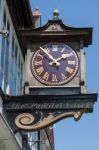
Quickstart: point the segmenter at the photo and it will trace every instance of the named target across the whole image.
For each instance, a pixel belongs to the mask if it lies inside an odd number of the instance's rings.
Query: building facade
[[[24,76],[23,77],[24,71],[24,60],[20,45],[18,39],[17,34],[16,36],[16,31],[15,31],[13,23],[8,9],[6,1],[1,1],[0,10],[0,28],[1,32],[3,30],[8,30],[9,36],[6,38],[1,35],[0,40],[0,86],[4,92],[4,93],[13,95],[17,95],[22,94],[22,91]]]
[[[25,68],[25,52],[24,45],[22,45],[21,40],[19,29],[21,28],[28,27],[32,27],[34,26],[32,13],[31,10],[30,5],[28,0],[24,1],[25,0],[19,1],[21,0],[0,0],[0,31],[4,31],[7,30],[8,32],[8,37],[5,38],[1,33],[0,36],[0,86],[1,92],[2,90],[4,94],[13,95],[22,95],[23,93],[24,88]],[[52,144],[50,138],[50,134],[49,129],[36,132],[25,133],[23,132],[14,134],[6,120],[3,110],[2,101],[1,97],[0,100],[0,149],[5,150],[10,150],[8,149],[17,150],[21,150],[19,149],[28,150],[51,150],[53,149]],[[10,139],[6,142],[7,141],[3,140],[10,136]]]

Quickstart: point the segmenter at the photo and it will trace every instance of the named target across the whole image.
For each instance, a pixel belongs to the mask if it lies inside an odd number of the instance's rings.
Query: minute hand
[[[47,50],[41,47],[39,48],[47,55],[50,60],[52,60],[53,64],[55,64],[57,66],[61,65],[59,64],[61,63],[57,62],[57,60],[53,58],[53,56],[48,53]],[[49,64],[50,64],[50,63],[49,62]]]
[[[47,50],[41,47],[40,48],[52,61],[55,59],[47,52]]]

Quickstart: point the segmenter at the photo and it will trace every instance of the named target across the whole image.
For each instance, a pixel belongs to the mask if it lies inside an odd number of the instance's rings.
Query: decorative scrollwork
[[[75,112],[58,112],[60,111],[55,112],[51,112],[51,114],[49,111],[49,113],[37,111],[31,114],[30,113],[26,113],[20,114],[16,117],[15,122],[16,126],[21,129],[28,131],[34,131],[42,129],[55,123],[56,122],[65,118],[74,117],[74,118],[76,121],[80,119],[81,116],[86,110],[82,111]]]
[[[59,24],[53,24],[49,26],[46,31],[63,31],[63,30]]]
[[[34,120],[34,116],[28,113],[24,113],[22,114],[21,114],[17,116],[15,122],[16,120],[16,124],[20,124],[18,123],[25,125],[30,125]]]

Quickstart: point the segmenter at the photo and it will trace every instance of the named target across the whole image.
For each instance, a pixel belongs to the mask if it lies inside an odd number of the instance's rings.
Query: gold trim
[[[28,125],[32,123],[33,123],[34,119],[34,116],[31,114],[27,113],[23,113],[23,114],[18,115],[15,120],[15,122],[19,127],[21,123],[22,125],[26,126],[24,125]]]

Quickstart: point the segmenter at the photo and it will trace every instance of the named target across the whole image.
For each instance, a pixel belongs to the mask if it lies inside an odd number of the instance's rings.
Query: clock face
[[[31,69],[32,73],[37,80],[46,85],[50,85],[50,86],[66,84],[68,82],[72,79],[73,79],[76,74],[77,74],[79,62],[77,54],[68,46],[66,44],[60,43],[49,43],[39,48],[33,55],[31,59]]]

